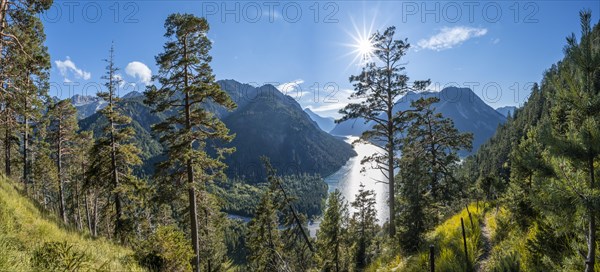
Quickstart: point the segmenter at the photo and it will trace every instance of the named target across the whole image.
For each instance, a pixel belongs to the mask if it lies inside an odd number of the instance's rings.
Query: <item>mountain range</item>
[[[411,102],[420,98],[437,97],[441,100],[434,105],[436,112],[441,113],[445,117],[452,119],[457,129],[462,132],[472,132],[474,135],[473,148],[472,152],[475,152],[479,146],[493,136],[498,126],[506,121],[506,117],[492,108],[479,98],[471,89],[467,88],[448,87],[438,92],[430,92],[432,91],[418,93],[410,92],[396,102],[394,106],[394,112],[409,110]],[[359,118],[345,121],[338,124],[329,132],[334,135],[348,135],[359,136],[365,131],[372,127],[372,123]],[[470,152],[461,152],[463,156],[469,154]]]
[[[295,174],[308,173],[328,176],[344,165],[349,158],[356,155],[351,145],[339,138],[331,135],[318,128],[309,116],[293,98],[283,94],[271,85],[255,87],[232,80],[222,80],[217,83],[230,95],[237,105],[236,110],[228,111],[208,101],[205,106],[208,110],[219,116],[236,137],[231,143],[213,143],[219,145],[236,147],[236,152],[226,157],[225,161],[229,167],[226,171],[229,177],[240,177],[251,183],[263,181],[265,174],[260,160],[261,156],[268,156],[280,174]],[[152,108],[143,103],[143,97],[139,93],[125,96],[120,105],[123,112],[132,118],[132,125],[136,133],[136,141],[141,149],[144,162],[141,172],[151,175],[154,163],[160,161],[163,148],[151,131],[151,126],[165,119],[166,114],[152,112]],[[79,121],[81,129],[94,131],[94,135],[100,135],[106,120],[97,112]],[[89,104],[77,104],[78,110],[91,108],[97,101],[88,98]]]

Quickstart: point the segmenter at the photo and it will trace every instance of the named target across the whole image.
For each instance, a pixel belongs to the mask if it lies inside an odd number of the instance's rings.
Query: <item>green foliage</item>
[[[378,254],[376,242],[375,236],[379,230],[377,223],[377,212],[375,208],[375,194],[373,190],[365,190],[365,186],[361,183],[359,190],[354,201],[350,203],[355,210],[350,220],[349,233],[350,236],[354,242],[353,246],[354,248],[354,262],[359,269],[367,266]]]
[[[350,270],[353,262],[348,241],[348,225],[349,221],[348,208],[348,204],[339,191],[330,192],[327,202],[327,208],[324,214],[317,236],[317,252],[319,267],[325,271],[333,271],[337,272]]]
[[[248,264],[252,271],[278,271],[286,266],[283,256],[283,246],[278,229],[279,225],[275,205],[273,202],[273,191],[267,190],[263,195],[254,217],[250,222],[248,226],[247,242],[246,243],[249,251]]]
[[[382,256],[380,260],[376,261],[365,270],[368,271],[428,271],[429,267],[429,250],[428,245],[434,245],[435,253],[436,271],[467,271],[467,266],[465,260],[461,224],[461,218],[464,220],[467,242],[469,269],[472,269],[481,253],[483,248],[483,243],[481,239],[481,227],[479,223],[483,218],[484,210],[481,206],[479,210],[474,202],[467,207],[472,212],[469,218],[469,213],[466,208],[453,215],[425,235],[423,246],[420,247],[418,253],[411,255],[406,255]],[[472,226],[470,217],[473,221]]]
[[[126,206],[136,196],[125,192],[131,192],[133,188],[138,188],[141,184],[132,172],[132,166],[142,164],[139,155],[139,150],[135,144],[131,142],[135,132],[130,125],[131,118],[122,114],[116,103],[121,99],[117,97],[117,90],[121,81],[116,75],[118,69],[114,64],[114,47],[110,48],[108,60],[106,59],[106,74],[102,77],[105,81],[105,91],[97,92],[98,96],[108,103],[100,112],[108,121],[103,128],[104,135],[96,140],[89,156],[93,158],[89,172],[90,178],[86,187],[100,190],[109,196],[108,202],[114,202],[114,238],[124,244],[129,236],[127,217],[125,213]]]
[[[457,152],[462,149],[470,149],[472,145],[473,134],[469,133],[460,133],[454,126],[452,120],[445,118],[439,113],[435,113],[435,103],[439,102],[438,98],[432,97],[426,99],[422,98],[411,103],[413,109],[404,116],[404,121],[410,123],[403,143],[402,156],[399,160],[400,171],[397,178],[400,182],[399,186],[398,197],[400,204],[398,209],[399,215],[399,226],[400,230],[399,237],[402,247],[405,251],[414,252],[420,248],[424,232],[434,226],[439,221],[440,212],[436,212],[436,207],[450,206],[454,200],[464,194],[462,182],[456,178],[456,170],[459,160]]]
[[[81,271],[87,268],[89,257],[84,252],[80,252],[72,245],[65,242],[47,242],[32,252],[32,265],[35,270],[55,271]]]
[[[136,254],[139,262],[151,271],[187,271],[191,270],[190,261],[194,254],[192,249],[183,232],[174,226],[161,226],[141,244],[140,248]]]

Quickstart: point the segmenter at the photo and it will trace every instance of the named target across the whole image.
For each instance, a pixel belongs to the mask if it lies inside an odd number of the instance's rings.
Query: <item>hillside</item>
[[[434,105],[436,112],[441,113],[443,116],[451,119],[458,130],[462,132],[471,132],[474,134],[473,147],[473,153],[485,142],[493,136],[498,126],[506,121],[506,118],[488,105],[475,94],[471,89],[467,88],[448,87],[439,92],[426,92],[418,93],[410,92],[396,102],[394,109],[395,112],[402,111],[410,109],[411,102],[420,98],[437,97],[441,101]],[[330,133],[336,135],[350,135],[359,136],[364,131],[373,125],[370,123],[366,123],[360,119],[353,119],[338,124]]]
[[[59,225],[55,216],[40,210],[33,202],[22,195],[12,182],[0,176],[0,271],[38,271],[55,269],[57,271],[142,271],[135,262],[132,251],[115,245],[102,238],[95,240],[74,231],[70,231]]]
[[[205,107],[220,117],[236,137],[233,143],[225,145],[236,147],[236,152],[226,157],[225,161],[229,166],[227,172],[230,177],[246,177],[252,182],[263,182],[264,176],[259,159],[262,154],[270,157],[275,167],[283,174],[301,174],[306,173],[327,176],[343,166],[349,158],[356,155],[351,146],[339,138],[332,136],[318,128],[313,121],[294,99],[279,92],[275,87],[268,85],[257,88],[231,80],[222,80],[217,83],[231,96],[238,106],[236,110],[229,112],[208,102]],[[148,105],[144,104],[142,96],[130,96],[120,102],[123,113],[132,118],[132,124],[136,133],[135,141],[142,151],[143,165],[138,171],[144,174],[152,174],[154,162],[160,161],[162,147],[151,130],[151,126],[165,119],[167,115],[154,113]],[[101,129],[107,120],[96,113],[78,122],[83,131],[92,130],[96,136],[102,133]]]
[[[407,254],[401,255],[384,256],[374,262],[366,271],[372,272],[411,271],[429,271],[429,245],[434,245],[435,265],[435,271],[469,271],[465,262],[464,248],[462,234],[461,217],[464,223],[468,254],[469,268],[471,269],[482,262],[484,253],[484,248],[489,245],[482,231],[487,228],[488,221],[484,220],[490,212],[490,205],[472,203],[468,207],[452,215],[442,222],[427,234],[422,248],[416,253],[411,255]]]
[[[226,158],[225,162],[229,165],[228,172],[230,176],[245,176],[253,180],[261,180],[265,177],[258,157],[265,155],[270,158],[279,173],[284,175],[308,173],[317,173],[323,176],[328,176],[345,164],[348,159],[356,154],[350,145],[318,128],[295,100],[289,96],[284,95],[271,85],[266,85],[259,88],[251,89],[242,94],[234,92],[241,90],[243,87],[225,88],[232,97],[241,97],[237,110],[224,117],[224,122],[236,136],[231,145],[236,147],[236,152]]]

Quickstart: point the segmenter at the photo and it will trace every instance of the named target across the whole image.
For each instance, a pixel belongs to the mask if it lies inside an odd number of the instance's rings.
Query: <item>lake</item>
[[[368,164],[361,165],[361,161],[365,156],[369,156],[376,153],[384,152],[385,151],[371,144],[365,143],[359,143],[354,145],[354,149],[358,155],[349,159],[343,167],[333,174],[325,178],[325,182],[328,184],[330,193],[338,188],[348,203],[353,201],[360,188],[361,183],[365,185],[365,189],[374,191],[376,195],[376,201],[377,217],[380,225],[387,221],[388,217],[388,208],[387,204],[388,192],[388,185],[377,181],[380,180],[385,180],[385,175],[378,169],[374,169]],[[309,224],[309,229],[311,236],[315,236],[320,224],[320,220],[316,220],[311,224]],[[351,144],[359,137],[353,137],[345,136],[345,141]],[[348,208],[351,216],[354,211],[350,204]],[[365,171],[361,172],[364,167]]]

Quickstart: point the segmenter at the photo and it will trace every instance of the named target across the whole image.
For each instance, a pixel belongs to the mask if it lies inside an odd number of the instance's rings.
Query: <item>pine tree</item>
[[[283,219],[282,224],[284,228],[282,235],[287,238],[283,241],[284,252],[289,253],[284,256],[287,266],[295,270],[306,271],[310,270],[313,266],[313,257],[314,249],[312,240],[309,236],[306,221],[306,215],[298,213],[294,204],[296,202],[295,197],[288,194],[288,190],[284,186],[284,184],[295,183],[294,179],[299,179],[303,178],[293,176],[289,177],[285,180],[281,177],[277,175],[276,171],[268,158],[264,157],[262,159],[266,169],[267,175],[267,180],[269,184],[269,190],[273,192],[273,200],[275,208],[278,212],[278,217]]]
[[[2,31],[0,35],[0,63],[2,67],[0,71],[0,85],[3,92],[1,97],[7,114],[5,125],[14,125],[21,122],[20,127],[22,134],[22,148],[23,170],[22,180],[26,184],[30,182],[29,178],[31,170],[29,148],[31,137],[31,130],[30,123],[41,116],[42,100],[47,94],[48,86],[48,71],[50,67],[50,60],[47,49],[44,45],[45,39],[44,29],[40,19],[35,15],[48,7],[42,1],[17,1],[17,3],[0,3],[0,6],[5,5],[3,17],[0,21]],[[10,165],[12,159],[10,153],[13,136],[6,132],[5,140],[6,154],[6,167],[7,173],[11,172]],[[13,130],[16,128],[6,126],[6,130]],[[8,118],[18,118],[18,120],[8,120]]]
[[[45,56],[45,48],[42,44],[45,38],[42,25],[37,15],[52,6],[52,1],[46,0],[16,1],[0,0],[0,111],[3,117],[0,123],[4,131],[4,170],[6,175],[12,176],[12,168],[14,145],[19,142],[16,133],[18,129],[18,108],[32,109],[18,104],[23,101],[23,94],[17,94],[18,90],[23,90],[22,81],[22,76],[41,76],[49,67],[49,59]],[[25,93],[32,96],[37,92],[28,85]],[[30,96],[24,101],[32,100]],[[26,62],[24,67],[24,58]],[[36,103],[35,99],[32,104]]]
[[[511,167],[511,183],[505,197],[508,209],[515,215],[514,220],[522,227],[528,227],[531,220],[537,217],[538,213],[532,205],[532,199],[537,197],[534,188],[534,178],[547,178],[555,176],[553,169],[546,161],[543,143],[543,139],[540,136],[539,127],[532,127],[521,140],[517,147],[513,149],[510,155]]]
[[[596,217],[598,213],[596,201],[598,190],[595,173],[596,171],[595,164],[600,154],[600,82],[598,78],[600,71],[600,39],[592,34],[591,25],[591,13],[588,9],[580,12],[581,28],[581,37],[579,43],[574,34],[567,38],[567,45],[565,49],[566,59],[558,73],[551,83],[558,91],[552,102],[555,106],[553,112],[551,135],[547,135],[548,145],[553,155],[569,159],[575,165],[580,166],[587,171],[588,176],[586,193],[583,199],[587,210],[588,220],[587,241],[588,247],[586,259],[586,272],[594,271],[594,266],[596,262],[596,234],[597,230]]]
[[[323,271],[336,271],[334,272],[347,271],[349,268],[349,247],[347,242],[348,220],[348,204],[337,189],[329,195],[327,202],[327,208],[323,216],[317,236],[317,253],[319,260],[320,266]]]
[[[210,272],[225,271],[231,263],[227,258],[224,233],[227,220],[225,214],[221,211],[216,198],[210,194],[205,190],[198,190],[198,196],[199,200],[198,205],[199,214],[198,219],[202,227],[199,233],[200,257],[201,257],[200,270]]]
[[[364,158],[362,162],[373,162],[385,174],[389,190],[389,236],[395,236],[395,198],[394,169],[398,166],[394,154],[399,148],[401,143],[399,137],[403,127],[402,118],[405,112],[395,113],[394,106],[397,100],[406,94],[409,90],[419,91],[423,90],[430,84],[429,80],[425,81],[415,81],[413,85],[409,86],[409,78],[404,72],[405,68],[401,58],[406,54],[411,45],[405,40],[394,40],[395,27],[389,27],[383,33],[377,32],[370,39],[373,45],[373,53],[378,63],[374,62],[366,64],[359,75],[351,76],[350,80],[353,84],[355,92],[349,97],[353,99],[364,99],[359,103],[350,103],[339,112],[345,116],[335,122],[340,122],[357,118],[362,118],[367,122],[375,122],[374,126],[362,134],[360,139],[374,143],[386,151],[382,154],[375,154]]]
[[[350,221],[350,234],[356,244],[356,251],[354,254],[355,261],[357,268],[365,268],[373,257],[374,254],[367,252],[371,249],[377,230],[377,216],[375,194],[373,190],[366,190],[364,184],[360,183],[360,188],[351,205],[355,210]]]
[[[157,78],[161,87],[150,86],[146,91],[146,103],[156,106],[156,111],[174,113],[163,122],[153,126],[153,130],[160,135],[160,140],[166,148],[167,160],[157,165],[157,174],[170,177],[170,181],[174,183],[185,181],[188,192],[191,237],[195,256],[193,263],[195,272],[200,269],[199,251],[196,188],[199,182],[206,183],[221,175],[226,165],[221,161],[225,154],[233,152],[233,149],[215,148],[217,156],[210,156],[205,149],[207,140],[231,141],[233,137],[222,121],[201,106],[210,101],[231,110],[236,107],[230,96],[217,85],[210,64],[211,58],[208,53],[212,44],[206,35],[209,29],[206,19],[189,14],[171,14],[165,22],[166,36],[169,40],[164,46],[165,52],[160,54],[156,58],[159,71]]]
[[[58,101],[50,110],[51,121],[50,128],[50,135],[51,141],[54,145],[57,173],[60,217],[66,225],[67,223],[67,216],[65,200],[65,186],[67,171],[65,166],[67,159],[66,157],[74,155],[74,146],[76,143],[76,131],[79,129],[76,116],[77,110],[72,104],[70,99]]]
[[[422,235],[431,225],[436,223],[435,213],[430,212],[434,206],[447,206],[457,196],[465,193],[461,184],[455,175],[459,160],[457,153],[460,149],[470,149],[473,136],[469,133],[461,133],[455,128],[451,119],[444,118],[441,113],[436,113],[434,105],[439,102],[439,97],[422,98],[411,102],[411,107],[415,110],[404,116],[410,124],[404,141],[400,163],[401,168],[399,178],[401,182],[399,195],[401,206],[399,210],[402,232],[399,238],[405,250],[411,252],[417,251],[423,239]]]
[[[49,135],[48,131],[50,122],[49,112],[46,112],[42,118],[35,124],[35,133],[32,142],[32,157],[34,158],[32,162],[32,173],[31,182],[33,197],[34,199],[41,203],[44,208],[50,210],[49,204],[50,205],[54,196],[57,191],[56,187],[58,183],[55,177],[58,177],[55,160],[52,159],[52,147],[49,141]],[[49,103],[45,106],[49,108]]]
[[[118,103],[121,99],[117,97],[118,88],[121,81],[117,76],[118,69],[114,63],[114,47],[110,47],[109,58],[104,61],[107,63],[106,69],[106,73],[102,78],[106,81],[105,84],[106,91],[100,92],[96,95],[108,103],[100,112],[107,122],[106,126],[103,129],[103,136],[96,140],[92,152],[94,159],[91,166],[92,174],[97,181],[109,181],[109,183],[100,185],[104,188],[111,194],[114,201],[115,209],[114,234],[115,239],[124,244],[126,236],[125,229],[124,202],[126,187],[132,185],[137,181],[132,175],[132,166],[141,164],[141,160],[139,157],[140,150],[131,142],[135,132],[130,124],[132,119],[119,112]]]
[[[270,271],[279,271],[286,270],[287,265],[284,260],[283,251],[283,246],[278,228],[279,224],[276,207],[273,201],[273,191],[270,189],[264,193],[258,206],[255,215],[248,225],[247,243],[246,244],[249,250],[248,262],[251,270],[263,272]]]
[[[397,178],[400,181],[398,190],[399,196],[398,222],[399,228],[399,239],[400,245],[406,252],[410,253],[418,251],[424,239],[423,235],[432,224],[431,214],[434,214],[431,208],[433,201],[428,189],[429,178],[428,180],[427,163],[421,155],[422,151],[417,145],[406,145],[403,149],[400,161],[400,170]]]
[[[90,222],[90,216],[88,203],[87,199],[88,193],[85,189],[85,185],[88,181],[88,169],[90,168],[91,162],[90,152],[93,146],[94,142],[93,132],[89,131],[81,131],[77,136],[75,140],[75,144],[73,149],[72,162],[70,165],[70,170],[73,181],[72,187],[74,196],[73,200],[74,204],[73,204],[75,211],[74,215],[77,226],[79,230],[83,229],[84,220],[89,230]],[[81,214],[83,209],[85,217]],[[83,206],[80,204],[83,200]]]
[[[422,157],[427,166],[426,170],[430,177],[430,181],[429,185],[433,199],[436,201],[450,201],[456,194],[456,190],[460,190],[460,185],[454,176],[454,168],[459,160],[457,152],[460,150],[470,150],[472,147],[473,133],[461,133],[455,128],[452,120],[448,118],[444,118],[441,113],[436,113],[434,105],[439,102],[439,98],[435,97],[429,98],[421,98],[415,101],[411,102],[411,107],[416,110],[408,114],[408,118],[411,122],[406,139],[405,145],[417,145],[419,152],[410,154]],[[444,189],[443,193],[440,189]]]

